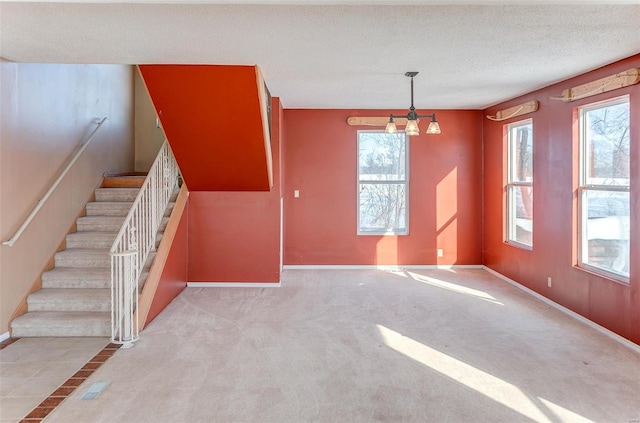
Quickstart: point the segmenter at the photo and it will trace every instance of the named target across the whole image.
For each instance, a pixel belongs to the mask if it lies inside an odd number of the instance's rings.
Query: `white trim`
[[[10,338],[10,334],[11,333],[7,332],[0,335],[0,342],[2,342]]]
[[[281,282],[274,282],[272,283],[264,282],[204,282],[187,282],[187,287],[206,288],[220,288],[224,287],[245,288],[275,288],[281,286]]]
[[[388,270],[399,271],[407,269],[413,269],[418,270],[422,269],[426,270],[443,269],[483,269],[483,265],[284,265],[283,270]]]
[[[640,346],[594,322],[575,312],[528,288],[492,269],[486,266],[483,266],[484,270],[501,279],[526,293],[531,295],[550,306],[558,310],[588,326],[615,341],[640,354]]]
[[[280,252],[279,256],[280,262],[279,260],[280,272],[284,271],[283,270],[284,256],[284,198],[280,196],[280,217],[279,244]]]

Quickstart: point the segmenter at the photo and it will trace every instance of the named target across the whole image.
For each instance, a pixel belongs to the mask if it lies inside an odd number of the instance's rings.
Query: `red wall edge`
[[[537,100],[541,103],[537,112],[503,122],[484,121],[484,202],[484,262],[487,266],[628,339],[640,344],[640,228],[640,84],[571,102],[553,101],[550,97],[559,96],[564,89],[596,80],[640,65],[640,54],[489,108],[483,114],[494,115],[499,110],[531,100]],[[576,228],[575,215],[577,172],[574,152],[576,148],[573,138],[574,112],[580,106],[629,94],[631,105],[631,264],[629,286],[575,268],[574,247]],[[532,117],[534,136],[534,228],[533,251],[527,251],[505,244],[503,237],[505,198],[504,189],[505,173],[503,139],[503,125]],[[552,288],[547,287],[547,277],[552,277]]]
[[[481,111],[436,111],[442,131],[440,135],[422,135],[410,137],[409,224],[410,234],[405,236],[357,236],[357,131],[376,128],[348,126],[347,118],[351,116],[385,116],[392,112],[399,114],[407,111],[371,110],[304,110],[286,109],[284,113],[284,143],[286,150],[284,161],[284,196],[285,240],[284,263],[290,265],[304,264],[367,265],[481,264],[481,242],[482,136],[481,132],[482,116]],[[444,257],[437,257],[438,248],[443,249]],[[294,198],[294,190],[300,190],[300,198]]]
[[[273,97],[272,108],[272,148],[274,179],[274,186],[270,192],[191,192],[189,214],[189,247],[188,282],[280,282],[280,147],[281,105],[279,99]]]
[[[147,325],[164,310],[171,301],[186,287],[187,275],[188,243],[188,222],[189,202],[187,202],[181,218],[162,273],[158,286],[153,299],[145,325]]]
[[[258,83],[256,66],[198,65],[140,65],[139,69],[182,173],[190,192],[197,191],[241,190],[252,191],[270,191],[268,162],[265,147],[264,123],[262,117]]]

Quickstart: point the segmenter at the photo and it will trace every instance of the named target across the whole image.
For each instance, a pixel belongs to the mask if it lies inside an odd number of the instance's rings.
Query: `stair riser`
[[[111,332],[110,323],[98,325],[89,325],[79,322],[77,326],[63,327],[47,327],[43,326],[39,327],[12,327],[12,337],[22,338],[23,337],[111,337]]]
[[[125,217],[128,213],[131,208],[132,203],[126,202],[121,203],[111,204],[97,202],[95,203],[88,203],[86,206],[86,212],[87,216],[120,216]]]
[[[123,217],[127,217],[127,215],[131,209],[132,204],[126,203],[121,204],[128,204],[128,207],[91,207],[90,209],[87,203],[87,216],[100,216]],[[163,215],[165,217],[170,217],[173,210],[173,206],[168,206]],[[94,204],[100,204],[99,202]]]
[[[112,246],[115,239],[99,241],[75,240],[68,240],[66,244],[67,248],[93,249],[103,249],[108,251]],[[156,237],[156,249],[160,244],[162,237],[161,235]]]
[[[143,184],[147,176],[141,175],[137,175],[135,176],[115,176],[113,177],[109,176],[104,178],[103,181],[102,187],[107,188],[140,188]]]
[[[107,201],[114,202],[132,202],[137,198],[138,190],[111,189],[99,189],[95,191],[95,198],[97,202]]]
[[[66,243],[67,248],[95,249],[104,249],[109,250],[113,244],[115,237],[113,239],[95,240],[72,239],[68,239]]]
[[[55,267],[63,267],[82,268],[86,267],[95,268],[109,268],[111,263],[110,258],[108,254],[105,256],[86,257],[78,256],[63,256],[55,255]]]
[[[106,312],[110,311],[111,307],[110,301],[97,302],[75,301],[74,302],[70,301],[65,302],[57,301],[39,301],[35,302],[28,299],[27,302],[29,311],[73,311]]]
[[[81,231],[106,232],[118,232],[122,226],[123,220],[121,222],[99,221],[100,220],[92,221],[85,221],[77,220],[77,231]]]
[[[110,279],[98,280],[91,280],[57,279],[50,279],[48,280],[43,278],[42,283],[42,288],[45,289],[68,288],[82,288],[103,289],[110,288]]]
[[[95,236],[85,237],[74,234],[67,235],[67,248],[86,248],[93,249],[110,250],[112,245],[116,238],[116,234],[106,234],[105,232],[105,236]]]

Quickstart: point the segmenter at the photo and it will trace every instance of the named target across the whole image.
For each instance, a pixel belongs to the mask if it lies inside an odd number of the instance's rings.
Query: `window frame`
[[[577,197],[577,262],[575,267],[603,277],[629,285],[629,276],[611,271],[585,262],[584,257],[588,257],[588,242],[583,242],[587,229],[585,224],[588,219],[588,203],[586,199],[588,192],[615,192],[630,193],[630,180],[628,185],[614,185],[588,184],[588,150],[586,143],[588,139],[585,121],[585,115],[590,111],[626,103],[630,106],[630,99],[627,94],[609,99],[577,107],[578,125],[578,151],[579,159]],[[629,146],[631,150],[631,141]]]
[[[515,203],[515,196],[511,192],[518,187],[530,187],[533,191],[533,177],[534,173],[533,152],[533,119],[529,118],[505,125],[507,133],[507,170],[506,193],[506,208],[505,231],[505,243],[524,250],[533,251],[533,205],[534,203],[532,195],[532,216],[531,245],[518,241],[515,237],[516,222]],[[513,171],[516,151],[514,144],[516,140],[512,140],[512,130],[521,127],[531,125],[532,164],[531,181],[515,181]]]
[[[398,131],[392,134],[388,134],[382,130],[357,130],[356,155],[356,190],[357,194],[356,203],[357,236],[404,236],[409,235],[409,188],[410,170],[409,166],[410,160],[410,137],[403,131]],[[404,180],[375,181],[369,180],[361,180],[360,175],[360,165],[359,161],[360,157],[360,133],[375,133],[387,135],[403,135],[405,146],[405,174]],[[363,230],[361,226],[360,215],[360,209],[361,205],[360,198],[360,188],[361,184],[376,185],[404,185],[405,193],[405,228],[401,230],[396,230],[392,227],[385,230]]]

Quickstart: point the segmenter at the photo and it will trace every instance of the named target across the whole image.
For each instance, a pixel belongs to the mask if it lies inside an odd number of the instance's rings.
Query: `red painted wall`
[[[410,149],[409,236],[357,236],[357,130],[375,128],[350,126],[345,122],[349,116],[386,116],[391,110],[284,110],[285,173],[284,182],[285,220],[284,263],[291,265],[303,264],[366,265],[481,264],[482,160],[481,111],[438,111],[437,115],[442,131],[441,135],[422,135],[410,137]],[[444,258],[437,258],[437,248],[444,249]],[[294,198],[292,192],[300,189],[300,198]],[[393,110],[398,115],[406,111]]]
[[[156,291],[147,318],[145,325],[147,325],[186,287],[187,275],[188,251],[188,223],[189,203],[187,202],[179,224],[172,244]]]
[[[264,126],[259,92],[262,88],[258,68],[253,66],[187,65],[140,65],[139,69],[186,183],[190,191],[251,190],[269,191],[270,185]]]
[[[640,65],[640,54],[630,58],[487,109],[484,114],[495,115],[496,111],[531,100],[539,100],[540,109],[533,114],[503,122],[484,121],[485,198],[484,245],[484,263],[491,268],[517,281],[562,305],[635,342],[640,344],[640,219],[640,84],[568,103],[550,100],[550,96],[559,96],[564,89],[596,80]],[[630,94],[631,110],[631,257],[630,282],[629,286],[574,268],[576,261],[574,252],[576,204],[577,170],[573,152],[576,147],[573,140],[574,110],[579,106],[619,96]],[[529,117],[533,118],[534,144],[534,251],[527,251],[505,244],[503,236],[505,200],[505,149],[503,139],[503,124]],[[547,277],[552,277],[552,288],[547,288]]]
[[[189,243],[188,282],[280,282],[280,146],[281,106],[278,98],[272,100],[272,145],[274,180],[274,186],[270,192],[191,192],[189,208]]]

